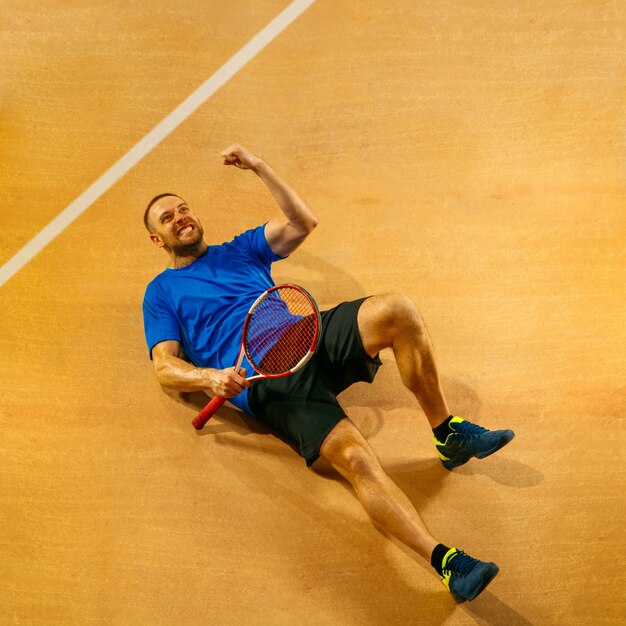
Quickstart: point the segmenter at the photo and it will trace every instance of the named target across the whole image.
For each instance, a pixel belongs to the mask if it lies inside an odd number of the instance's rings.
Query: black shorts
[[[277,379],[262,379],[251,384],[248,397],[251,409],[255,417],[278,432],[298,447],[301,455],[309,467],[319,456],[319,450],[325,438],[338,422],[346,417],[337,399],[337,395],[355,382],[372,382],[381,364],[377,354],[373,359],[365,351],[357,326],[357,313],[365,298],[357,300],[340,304],[332,309],[321,312],[322,330],[316,353],[302,369],[292,375]]]

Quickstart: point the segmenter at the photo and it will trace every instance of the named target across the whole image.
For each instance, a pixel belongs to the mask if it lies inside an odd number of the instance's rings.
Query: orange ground
[[[623,595],[624,459],[626,226],[625,91],[626,10],[622,1],[389,1],[349,3],[320,0],[1,289],[0,429],[0,623],[17,624],[618,624],[626,620]],[[320,226],[297,254],[275,266],[275,279],[303,283],[323,306],[366,294],[400,290],[416,299],[436,345],[446,391],[455,412],[491,427],[513,427],[518,437],[498,455],[447,473],[436,460],[426,420],[400,382],[390,353],[374,385],[353,387],[342,400],[436,536],[500,564],[501,574],[478,600],[457,608],[427,565],[374,529],[351,491],[328,470],[307,471],[300,457],[250,418],[226,409],[198,435],[189,424],[195,412],[159,393],[144,346],[141,305],[145,285],[167,262],[147,240],[140,216],[149,197],[166,189],[181,193],[202,216],[208,241],[215,244],[267,219],[275,210],[270,196],[253,174],[225,168],[215,153],[235,140],[262,154],[306,199],[320,217]],[[12,255],[288,4],[286,0],[181,2],[37,2],[7,0],[0,12],[0,265]]]

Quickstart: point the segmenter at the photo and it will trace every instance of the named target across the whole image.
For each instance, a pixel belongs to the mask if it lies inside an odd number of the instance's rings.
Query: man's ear
[[[163,247],[165,245],[162,239],[159,234],[154,233],[150,233],[150,238],[153,243],[159,247]]]

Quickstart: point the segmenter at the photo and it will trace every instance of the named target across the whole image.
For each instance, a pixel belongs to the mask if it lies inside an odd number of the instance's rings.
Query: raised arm
[[[262,159],[239,145],[233,144],[221,153],[226,165],[233,165],[241,169],[248,169],[254,171],[266,185],[281,209],[281,213],[269,221],[265,228],[265,236],[273,252],[280,256],[288,256],[298,247],[317,225],[317,217],[309,207],[287,183]]]
[[[224,370],[197,367],[180,358],[180,345],[178,341],[170,340],[158,343],[153,347],[152,352],[155,372],[158,382],[165,388],[182,392],[209,391],[214,395],[218,395],[228,398],[235,396],[250,384],[245,377],[245,371],[243,367],[238,374],[231,368]]]

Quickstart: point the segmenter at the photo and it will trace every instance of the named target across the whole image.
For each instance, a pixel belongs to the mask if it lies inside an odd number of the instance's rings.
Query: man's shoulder
[[[254,259],[261,261],[265,266],[283,258],[273,252],[267,240],[265,233],[265,228],[266,224],[262,224],[244,231],[237,235],[230,241],[223,244],[224,250],[233,253],[238,253],[243,257]]]
[[[163,271],[154,277],[147,285],[145,291],[144,299],[148,298],[153,297],[161,290],[161,287],[167,273],[165,269]]]
[[[239,246],[244,245],[248,245],[256,240],[260,240],[265,238],[264,232],[265,230],[265,224],[261,224],[242,231],[233,236],[231,240],[225,242],[221,245],[235,245]]]

